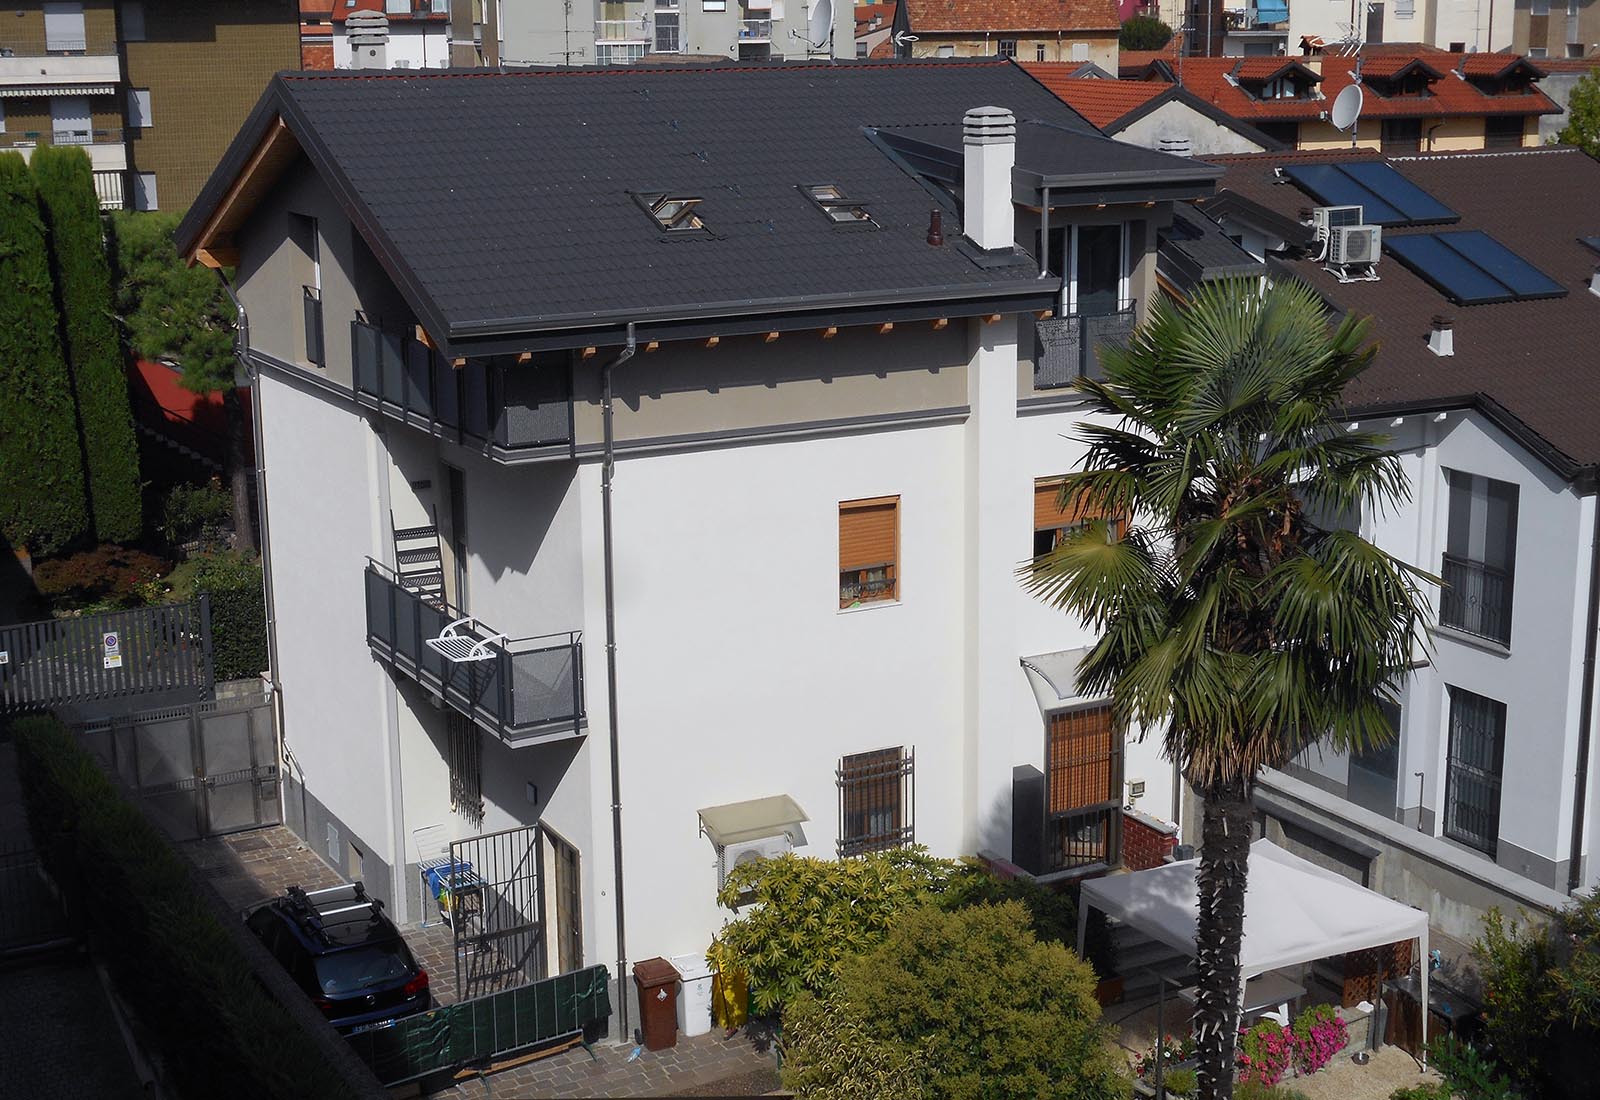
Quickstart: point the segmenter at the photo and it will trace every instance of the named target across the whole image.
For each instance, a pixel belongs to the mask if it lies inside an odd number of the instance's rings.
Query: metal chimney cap
[[[979,106],[966,111],[963,118],[964,144],[994,144],[1015,142],[1016,118],[1010,110],[995,106]]]

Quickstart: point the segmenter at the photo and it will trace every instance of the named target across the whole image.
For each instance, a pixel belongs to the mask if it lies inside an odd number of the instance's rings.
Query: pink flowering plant
[[[1310,1007],[1297,1016],[1291,1029],[1297,1051],[1296,1063],[1301,1074],[1314,1073],[1328,1064],[1336,1054],[1348,1044],[1348,1035],[1345,1023],[1331,1005],[1322,1004]]]
[[[1192,1036],[1179,1037],[1168,1033],[1159,1046],[1155,1044],[1144,1054],[1134,1056],[1134,1071],[1139,1078],[1153,1078],[1158,1061],[1163,1062],[1168,1071],[1179,1064],[1193,1059],[1195,1052],[1195,1044]]]
[[[1247,1083],[1253,1082],[1269,1086],[1276,1085],[1297,1062],[1297,1046],[1293,1032],[1285,1030],[1273,1020],[1264,1019],[1241,1033],[1238,1049],[1238,1080]]]

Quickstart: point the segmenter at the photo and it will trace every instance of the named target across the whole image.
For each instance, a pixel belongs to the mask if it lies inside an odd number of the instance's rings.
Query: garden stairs
[[[1109,919],[1108,923],[1116,948],[1117,969],[1123,980],[1123,1003],[1156,999],[1158,983],[1161,977],[1176,979],[1184,986],[1192,983],[1193,959],[1121,922]],[[1177,986],[1168,985],[1168,996],[1175,994]]]

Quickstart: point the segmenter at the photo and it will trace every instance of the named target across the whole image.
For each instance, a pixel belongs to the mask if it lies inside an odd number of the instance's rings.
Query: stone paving
[[[430,1095],[476,1100],[588,1097],[638,1097],[680,1095],[758,1095],[777,1088],[776,1056],[768,1040],[741,1031],[728,1038],[718,1029],[707,1035],[680,1039],[675,1047],[659,1052],[642,1051],[630,1061],[633,1047],[602,1040],[588,1052],[578,1047],[495,1073],[454,1083]],[[345,878],[285,827],[279,826],[186,843],[185,849],[230,905],[240,910],[283,893],[291,884],[313,889],[340,884]],[[442,1004],[456,1000],[453,934],[447,924],[401,928],[415,956],[428,972],[435,1000]]]

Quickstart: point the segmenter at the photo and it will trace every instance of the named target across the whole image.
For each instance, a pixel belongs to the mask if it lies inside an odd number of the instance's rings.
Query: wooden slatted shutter
[[[1065,528],[1088,518],[1093,518],[1093,513],[1073,500],[1065,509],[1060,506],[1060,494],[1063,481],[1059,478],[1036,479],[1034,494],[1034,530],[1045,530]]]
[[[842,502],[839,507],[839,569],[841,577],[841,606],[873,600],[897,598],[898,516],[899,496]],[[880,577],[874,578],[868,574],[882,570]]]
[[[1048,783],[1048,813],[1055,814],[1121,801],[1116,764],[1120,742],[1109,705],[1051,715],[1049,724]]]

